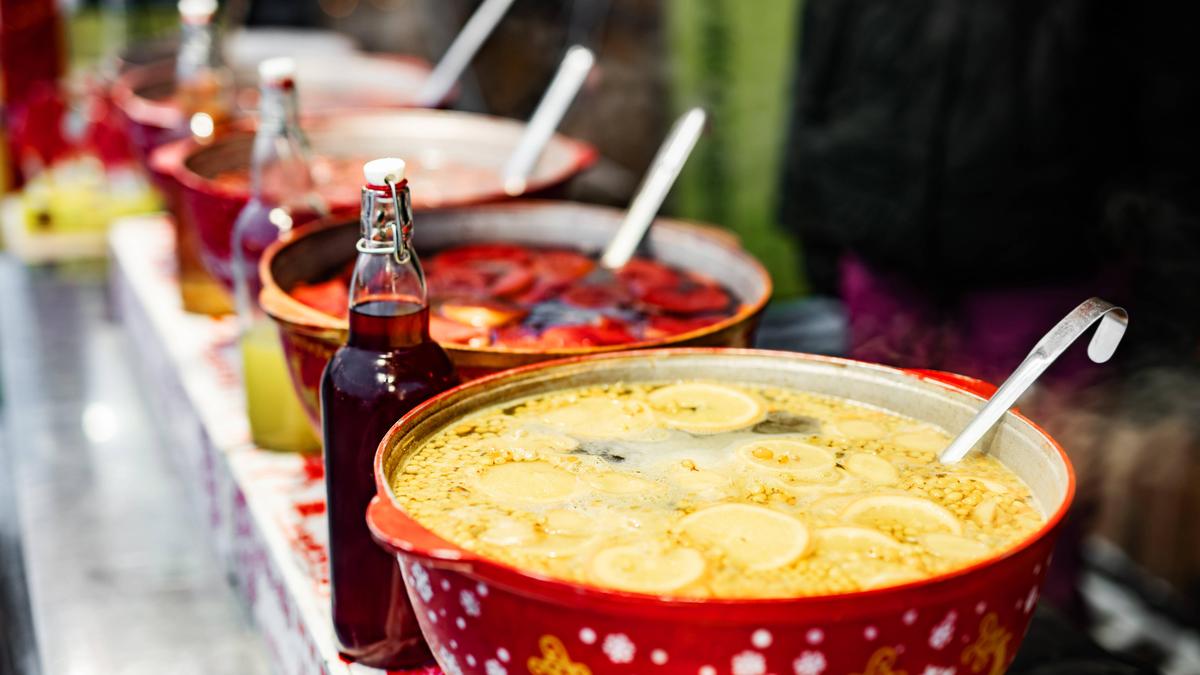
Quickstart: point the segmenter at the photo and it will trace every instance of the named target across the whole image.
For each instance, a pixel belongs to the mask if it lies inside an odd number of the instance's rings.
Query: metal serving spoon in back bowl
[[[943,464],[953,464],[964,458],[985,436],[1017,400],[1060,355],[1096,322],[1101,322],[1088,346],[1088,356],[1094,363],[1104,363],[1111,358],[1124,335],[1129,320],[1126,310],[1098,298],[1091,298],[1080,304],[1045,335],[1009,377],[996,391],[987,403],[938,457]]]

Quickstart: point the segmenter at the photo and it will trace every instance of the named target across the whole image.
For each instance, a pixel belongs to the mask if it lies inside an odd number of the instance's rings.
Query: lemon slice
[[[718,548],[734,563],[747,569],[757,571],[774,569],[791,563],[808,550],[810,539],[807,527],[796,519],[765,507],[742,504],[721,504],[692,513],[679,521],[680,531],[698,545]]]
[[[948,559],[961,561],[978,559],[987,557],[990,551],[987,545],[975,540],[949,534],[934,532],[930,532],[919,537],[918,541],[922,547],[937,556]]]
[[[489,544],[500,546],[513,546],[533,541],[538,537],[534,528],[530,523],[510,518],[503,518],[495,521],[479,535],[479,540]]]
[[[951,441],[946,435],[931,429],[926,429],[898,434],[892,438],[894,443],[905,448],[922,452],[937,453],[944,449]]]
[[[873,569],[862,575],[860,583],[863,588],[872,589],[898,585],[923,578],[923,574],[916,570],[902,565],[890,564]]]
[[[580,446],[578,441],[566,435],[524,430],[518,430],[501,436],[483,439],[476,442],[474,446],[485,455],[491,456],[497,453],[506,455],[519,460],[528,460],[535,459],[545,454],[560,454],[569,452]]]
[[[962,527],[960,521],[945,508],[929,500],[907,495],[883,494],[863,497],[849,504],[842,512],[842,518],[849,522],[895,534],[921,534],[929,532],[946,532],[960,535]]]
[[[570,557],[578,554],[582,551],[593,541],[594,537],[579,535],[547,535],[528,543],[512,546],[512,552],[518,554],[524,554],[552,558]]]
[[[860,440],[876,440],[881,438],[885,434],[885,430],[883,426],[877,423],[866,420],[851,419],[837,422],[834,426],[835,430],[843,436],[851,439]]]
[[[755,466],[773,471],[784,472],[812,480],[821,480],[829,477],[835,466],[835,458],[832,452],[827,448],[792,439],[753,440],[740,446],[734,451],[745,461]]]
[[[629,438],[643,435],[656,427],[654,415],[639,402],[593,397],[583,399],[568,406],[549,411],[541,415],[539,421],[546,425],[580,438],[597,439]]]
[[[813,533],[817,550],[822,552],[845,553],[859,553],[874,557],[881,555],[884,551],[897,551],[902,547],[895,540],[876,530],[862,527],[850,526],[839,526],[817,529]]]
[[[543,461],[532,461],[528,462],[512,462],[491,466],[480,472],[478,479],[479,486],[483,491],[496,498],[510,500],[540,503],[562,501],[573,495],[579,487],[577,478],[572,474]]]
[[[591,533],[595,527],[592,520],[576,511],[564,509],[554,509],[544,513],[545,521],[543,528],[548,534],[565,535],[583,535]]]
[[[590,486],[605,493],[622,495],[647,494],[657,490],[661,486],[648,480],[620,472],[611,471],[588,477],[586,480]]]
[[[899,482],[900,477],[897,469],[887,460],[876,455],[864,453],[857,453],[849,456],[845,462],[845,467],[849,473],[870,483],[877,485],[893,485]]]
[[[605,549],[594,557],[591,567],[592,577],[602,585],[628,591],[644,593],[666,593],[680,589],[698,580],[705,570],[705,562],[701,554],[694,549],[682,547],[660,549],[634,544]]]
[[[755,424],[765,416],[765,406],[755,397],[743,391],[726,386],[703,383],[688,383],[663,387],[651,393],[647,398],[658,414],[659,420],[668,427],[695,434],[713,434],[741,429]]]

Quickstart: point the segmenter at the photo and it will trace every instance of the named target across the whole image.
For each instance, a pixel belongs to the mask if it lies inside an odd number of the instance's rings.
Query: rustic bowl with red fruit
[[[764,267],[725,232],[709,227],[660,217],[650,231],[638,257],[604,283],[593,283],[596,258],[620,225],[622,210],[562,201],[524,200],[490,205],[428,211],[415,216],[414,242],[427,272],[431,310],[430,329],[465,379],[564,356],[680,345],[748,347],[773,288]],[[279,325],[292,380],[315,424],[318,419],[317,390],[324,364],[346,337],[349,265],[354,261],[358,222],[327,222],[300,227],[269,248],[261,263],[262,307]],[[421,186],[413,180],[414,196]]]

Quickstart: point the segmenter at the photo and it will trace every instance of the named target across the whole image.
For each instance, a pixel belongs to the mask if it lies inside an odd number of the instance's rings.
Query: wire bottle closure
[[[393,254],[396,263],[407,263],[412,257],[411,241],[413,220],[410,193],[405,179],[398,184],[387,178],[385,187],[369,185],[362,188],[361,237],[357,243],[357,251],[368,254]],[[390,219],[387,207],[380,201],[390,199],[393,206],[394,218]]]

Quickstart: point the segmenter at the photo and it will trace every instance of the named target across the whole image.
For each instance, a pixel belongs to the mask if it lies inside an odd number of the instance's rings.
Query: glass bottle
[[[217,9],[217,0],[181,0],[178,4],[181,20],[181,40],[176,62],[176,96],[187,126],[196,140],[204,142],[211,140],[215,127],[232,116],[234,95],[232,73],[224,64],[213,19]]]
[[[320,383],[328,507],[333,621],[340,648],[346,656],[375,667],[398,668],[414,665],[429,657],[407,598],[396,560],[374,543],[363,516],[374,493],[373,462],[377,446],[387,431],[407,410],[458,382],[446,353],[430,337],[424,274],[410,242],[412,230],[411,202],[402,160],[389,158],[368,162],[364,168],[367,184],[362,190],[361,237],[350,291],[349,338],[328,363]]]
[[[240,344],[248,415],[254,444],[267,449],[310,453],[321,448],[292,384],[276,328],[257,303],[261,284],[258,266],[265,249],[294,226],[321,216],[326,209],[315,192],[310,168],[308,144],[299,123],[299,109],[295,83],[295,65],[291,58],[274,58],[260,63],[260,118],[253,145],[251,161],[251,197],[235,220],[231,241],[232,257],[231,270],[217,270],[228,282],[231,278],[240,328]]]
[[[181,113],[181,136],[190,136],[199,143],[211,143],[217,126],[232,117],[234,96],[232,74],[223,62],[214,19],[217,8],[216,0],[180,0],[178,6],[181,22],[181,43],[176,59],[176,101]],[[213,315],[226,314],[233,310],[229,295],[205,268],[201,258],[199,236],[194,225],[175,217],[173,221],[176,238],[175,254],[182,304],[187,311]]]

